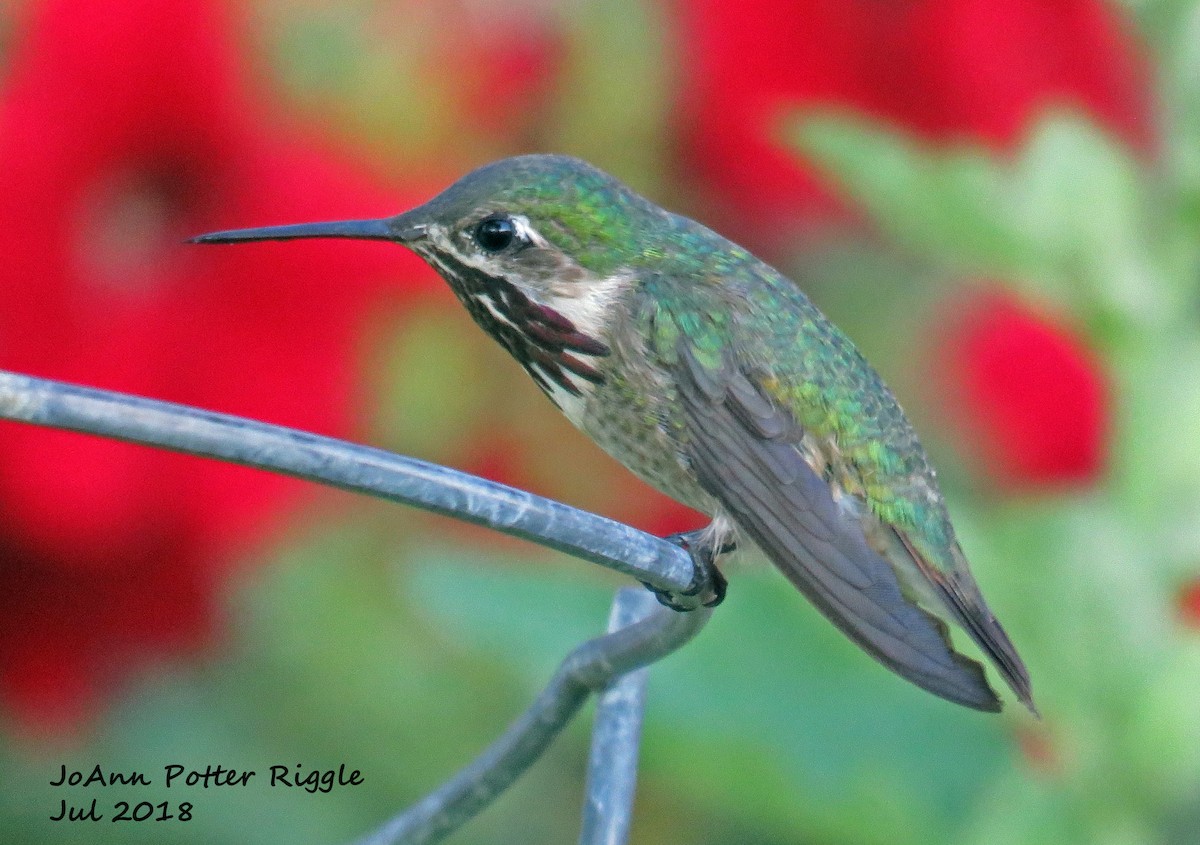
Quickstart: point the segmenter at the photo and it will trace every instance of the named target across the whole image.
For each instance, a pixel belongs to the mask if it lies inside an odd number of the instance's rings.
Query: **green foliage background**
[[[1111,470],[1090,492],[1018,501],[982,496],[933,435],[953,514],[978,578],[1028,662],[1045,720],[1038,724],[1011,707],[1000,718],[968,712],[919,692],[864,658],[767,567],[751,565],[735,573],[729,599],[697,641],[653,671],[634,842],[705,845],[732,843],[1179,845],[1200,842],[1200,634],[1178,623],[1177,589],[1200,570],[1200,5],[1165,1],[1131,3],[1156,54],[1163,149],[1150,161],[1135,158],[1075,114],[1045,114],[1015,155],[1001,160],[979,148],[931,149],[888,129],[839,115],[797,115],[786,135],[866,208],[878,233],[795,257],[793,264],[820,303],[904,389],[898,361],[913,345],[920,304],[967,277],[997,278],[1072,315],[1085,327],[1113,378],[1116,405]],[[0,750],[0,829],[9,843],[321,843],[347,840],[373,827],[466,763],[527,703],[570,647],[602,629],[616,578],[557,555],[338,494],[297,516],[287,535],[228,590],[229,638],[218,655],[164,672],[130,692],[83,741],[50,748],[10,738]],[[363,364],[378,391],[371,441],[434,460],[456,454],[484,420],[545,445],[532,471],[540,490],[601,511],[615,468],[564,424],[467,321],[436,309],[407,316],[364,339]],[[363,33],[364,4],[295,5],[262,3],[258,33],[281,93],[293,106],[337,123],[348,142],[396,170],[445,157],[435,87]],[[574,32],[568,65],[573,95],[556,101],[544,145],[591,157],[665,203],[678,205],[687,190],[663,166],[670,41],[648,3],[621,1],[563,7]],[[451,840],[460,843],[564,842],[576,837],[587,743],[585,718],[505,798]],[[190,823],[49,825],[61,797],[82,802],[192,800]],[[325,795],[266,789],[262,773],[274,763],[362,769],[366,785]],[[163,791],[159,774],[166,763],[258,769],[260,778],[244,789]],[[154,788],[63,791],[47,786],[59,767],[87,768],[150,772]],[[454,153],[464,160],[503,154],[485,141]]]

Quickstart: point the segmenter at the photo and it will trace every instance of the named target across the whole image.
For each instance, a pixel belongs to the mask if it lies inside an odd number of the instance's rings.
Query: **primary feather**
[[[796,586],[849,637],[890,668],[931,692],[974,708],[996,711],[1001,706],[978,664],[955,651],[942,616],[960,625],[988,656],[1023,703],[1034,710],[1028,674],[1013,645],[985,603],[962,554],[925,453],[894,397],[848,339],[824,317],[792,282],[765,265],[747,257],[749,269],[726,266],[737,252],[717,249],[712,262],[683,285],[668,273],[653,276],[649,287],[673,285],[671,292],[649,289],[651,352],[661,367],[674,369],[679,401],[686,407],[676,434],[683,455],[705,492]],[[690,228],[699,225],[679,217],[677,225]]]

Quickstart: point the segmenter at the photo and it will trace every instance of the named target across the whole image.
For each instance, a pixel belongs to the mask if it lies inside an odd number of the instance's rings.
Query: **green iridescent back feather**
[[[679,337],[685,336],[697,359],[717,370],[722,356],[733,352],[741,365],[760,375],[763,388],[780,406],[788,408],[805,431],[836,444],[839,462],[829,469],[844,490],[859,495],[880,519],[904,531],[934,566],[951,570],[956,542],[928,460],[912,428],[889,389],[849,339],[816,308],[796,284],[734,244],[686,218],[673,216],[673,228],[642,281],[647,301],[653,304],[646,330],[662,366],[672,367]]]

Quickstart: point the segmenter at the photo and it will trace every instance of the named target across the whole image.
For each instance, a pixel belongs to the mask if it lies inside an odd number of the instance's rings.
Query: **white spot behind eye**
[[[544,241],[533,228],[527,218],[521,215],[513,215],[510,219],[512,220],[517,237],[525,242],[535,244],[543,244]]]

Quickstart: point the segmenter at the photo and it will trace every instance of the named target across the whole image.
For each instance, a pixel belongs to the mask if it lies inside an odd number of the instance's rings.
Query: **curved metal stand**
[[[92,434],[265,469],[417,507],[521,537],[629,575],[658,592],[682,594],[695,589],[697,574],[690,555],[681,547],[618,522],[448,468],[343,441],[191,407],[0,371],[0,418]],[[624,587],[616,596],[607,633],[572,650],[536,701],[479,758],[425,798],[358,842],[362,845],[406,845],[437,842],[489,804],[543,753],[592,693],[603,691],[594,730],[580,845],[621,845],[629,834],[645,688],[645,666],[688,642],[712,615],[695,596],[682,614],[661,607],[648,590]],[[710,582],[697,595],[704,596],[714,588]]]
[[[533,704],[479,757],[440,787],[354,845],[424,845],[439,841],[484,808],[540,757],[592,693],[605,689],[595,728],[581,840],[582,845],[617,844],[626,841],[634,792],[645,677],[641,668],[680,647],[698,633],[712,613],[707,609],[681,614],[661,608],[649,592],[635,588],[623,588],[618,594],[610,621],[619,625],[608,634],[585,643],[573,650]]]

